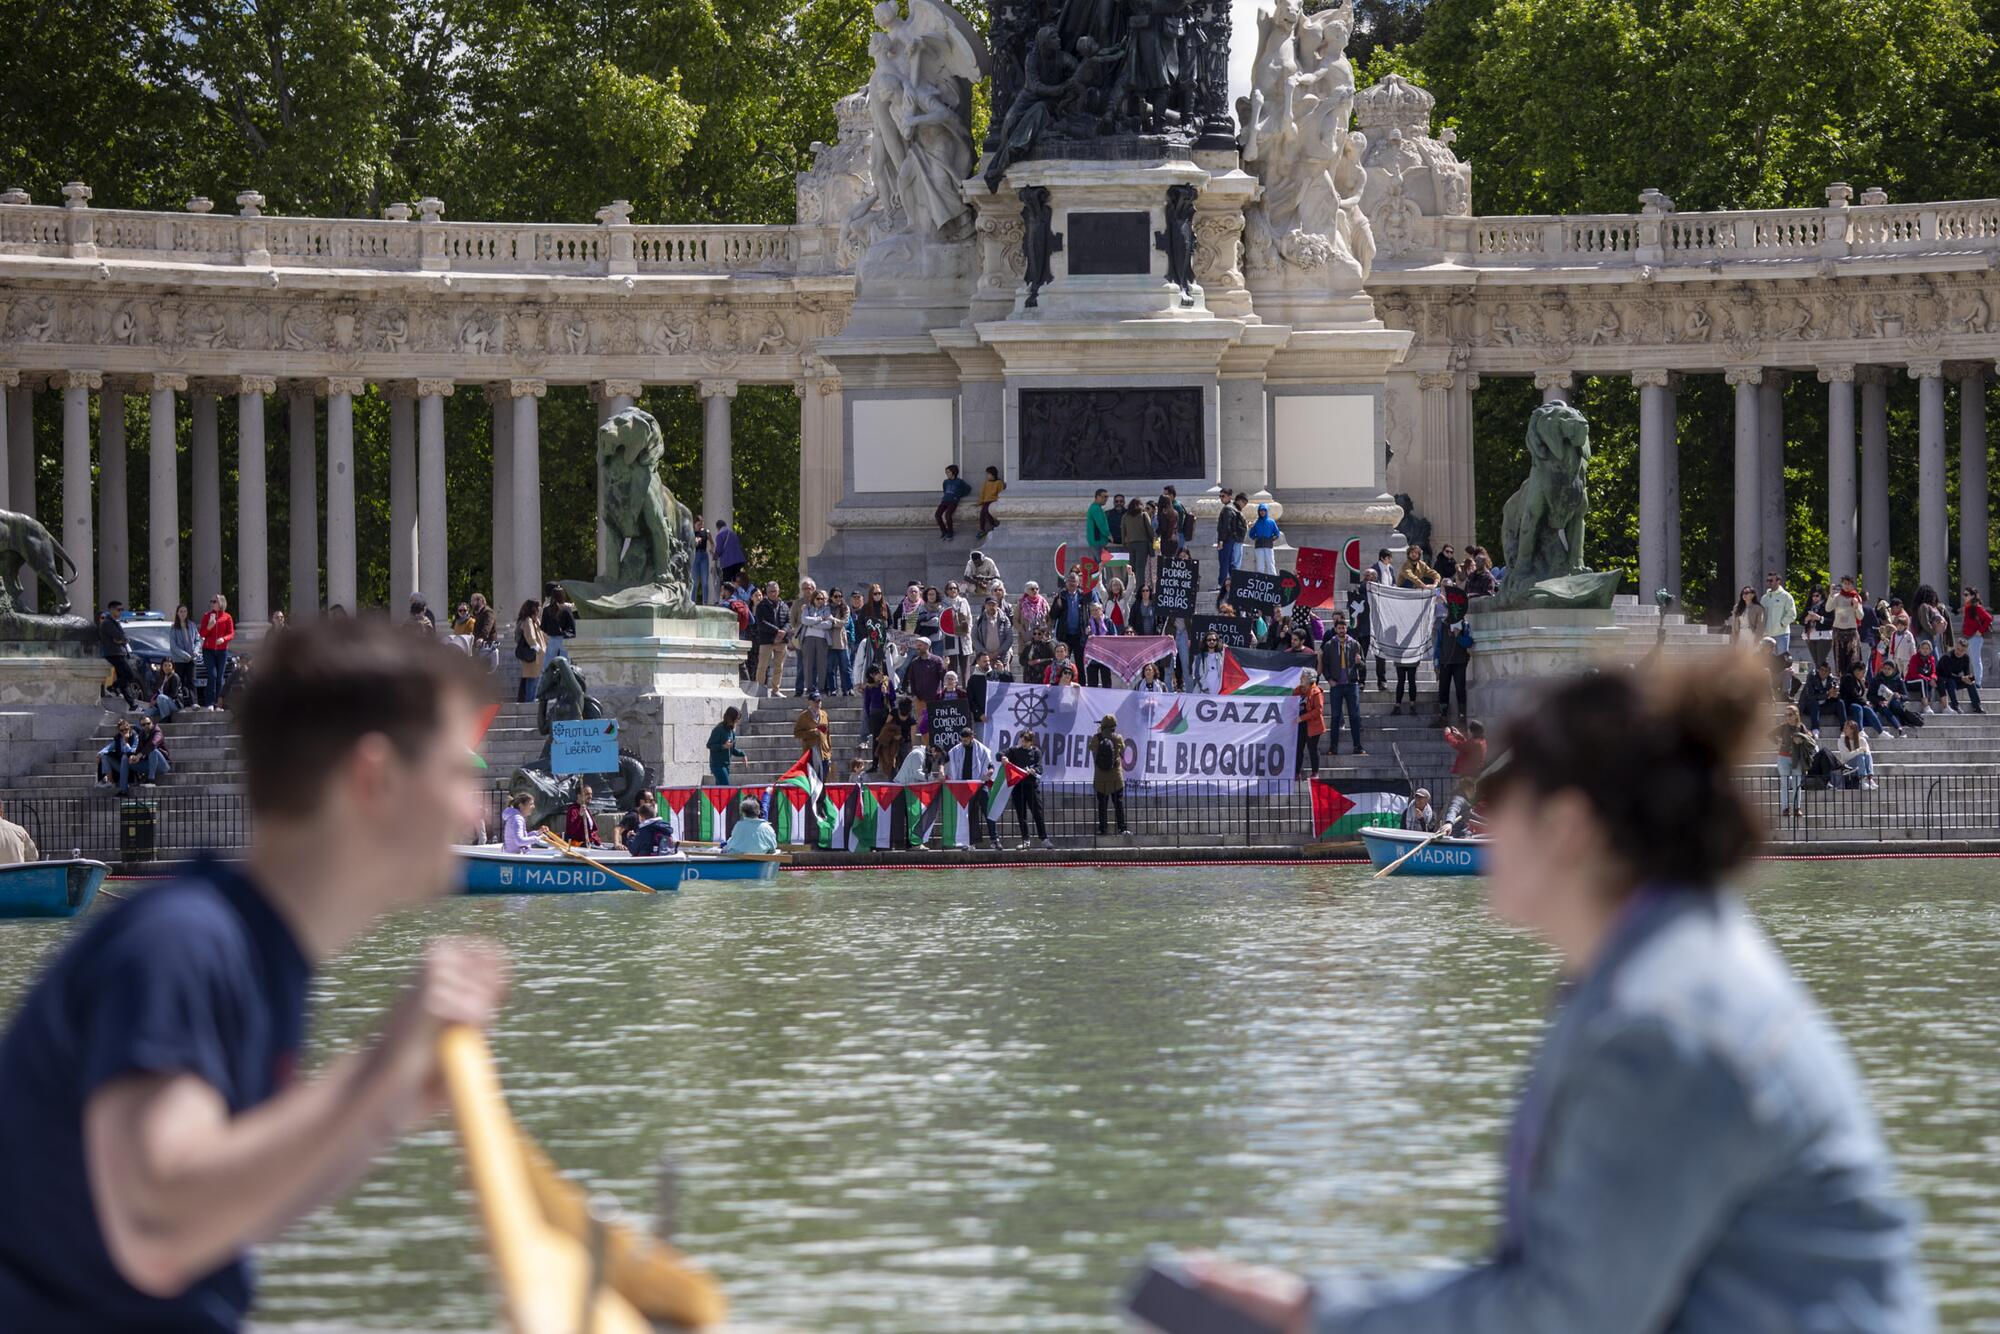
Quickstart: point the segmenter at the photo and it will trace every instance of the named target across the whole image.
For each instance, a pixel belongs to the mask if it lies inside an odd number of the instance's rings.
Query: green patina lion
[[[1526,481],[1504,504],[1502,542],[1506,565],[1498,605],[1503,609],[1535,607],[1608,608],[1620,578],[1615,572],[1594,573],[1584,564],[1583,553],[1588,498],[1585,474],[1592,453],[1587,419],[1571,405],[1559,401],[1542,404],[1530,416],[1525,439],[1531,467]]]
[[[654,416],[633,407],[617,413],[599,427],[596,439],[604,486],[602,514],[608,544],[607,575],[601,582],[571,581],[567,584],[580,615],[613,618],[696,614],[696,604],[690,592],[693,545],[693,515],[666,487],[659,474],[665,451],[663,432]]]

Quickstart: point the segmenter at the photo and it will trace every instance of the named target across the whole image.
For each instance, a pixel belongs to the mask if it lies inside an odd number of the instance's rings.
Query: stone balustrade
[[[651,226],[630,224],[623,200],[601,212],[598,224],[468,222],[444,221],[441,202],[429,200],[415,218],[347,219],[271,216],[257,208],[237,215],[90,208],[79,199],[64,207],[17,203],[0,208],[0,254],[160,263],[261,267],[578,276],[658,273],[713,276],[824,273],[837,271],[838,229],[832,226]]]
[[[444,220],[442,203],[427,199],[418,215],[370,219],[295,218],[266,215],[254,203],[238,215],[89,208],[85,194],[60,207],[17,203],[0,208],[0,253],[158,263],[578,276],[654,273],[721,276],[843,273],[852,268],[837,225],[634,226],[622,201],[601,211],[598,224],[466,222]],[[1377,270],[1392,272],[1443,264],[1461,267],[1630,267],[1746,261],[1888,258],[2000,253],[2000,199],[1903,204],[1846,204],[1847,187],[1835,185],[1826,208],[1608,214],[1425,217]]]

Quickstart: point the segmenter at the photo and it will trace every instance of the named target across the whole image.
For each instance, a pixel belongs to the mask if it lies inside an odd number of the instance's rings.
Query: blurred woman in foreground
[[[1771,725],[1767,683],[1759,666],[1745,661],[1648,678],[1609,673],[1568,682],[1506,729],[1485,785],[1493,914],[1538,935],[1558,952],[1564,981],[1507,1140],[1500,1237],[1493,1258],[1469,1268],[1390,1285],[1337,1277],[1319,1281],[1202,1258],[1189,1265],[1208,1289],[1285,1334],[1474,1331],[1489,1334],[1929,1332],[1934,1320],[1918,1273],[1914,1216],[1893,1190],[1891,1165],[1846,1048],[1725,882],[1755,850],[1757,826],[1733,774]]]

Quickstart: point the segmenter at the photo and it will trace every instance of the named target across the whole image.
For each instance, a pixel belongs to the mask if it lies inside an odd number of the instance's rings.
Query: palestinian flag
[[[886,850],[891,847],[891,812],[901,790],[896,786],[889,784],[858,785],[854,816],[849,828],[848,851]]]
[[[1343,787],[1337,788],[1329,781],[1315,778],[1310,784],[1315,837],[1320,840],[1355,836],[1363,827],[1398,826],[1411,798],[1408,784],[1399,780],[1384,781],[1344,780]]]
[[[910,847],[920,847],[927,843],[937,815],[936,806],[943,784],[937,781],[904,785],[903,797]]]
[[[661,789],[657,791],[657,805],[659,813],[669,824],[674,842],[679,843],[686,838],[686,824],[688,811],[695,801],[699,789],[692,787],[683,788]]]
[[[1226,647],[1220,676],[1220,694],[1228,695],[1279,696],[1292,694],[1300,681],[1303,670],[1313,667],[1313,659],[1310,655]]]
[[[999,760],[993,776],[986,786],[987,794],[987,814],[989,821],[996,822],[1004,815],[1014,790],[1019,783],[1033,776],[1031,771],[1022,768],[1003,758]]]
[[[831,851],[842,849],[847,845],[850,814],[859,785],[848,783],[826,784],[823,790],[824,803],[819,821],[819,846]]]
[[[971,803],[978,799],[985,784],[974,780],[944,782],[944,795],[939,804],[939,818],[943,844],[948,847],[967,848],[971,847]]]
[[[806,845],[814,842],[818,824],[817,807],[823,786],[812,765],[812,753],[809,749],[777,779],[770,792],[770,814],[779,842]]]
[[[732,805],[741,790],[734,787],[702,787],[698,801],[692,805],[693,823],[685,838],[690,841],[720,841],[726,837]]]

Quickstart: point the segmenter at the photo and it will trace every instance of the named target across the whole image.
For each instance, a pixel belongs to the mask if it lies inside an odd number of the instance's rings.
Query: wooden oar
[[[469,1027],[453,1026],[440,1037],[440,1063],[494,1269],[504,1321],[518,1334],[648,1334],[649,1324],[619,1293],[596,1291],[598,1275],[585,1245],[546,1222],[483,1036]]]
[[[1436,840],[1446,835],[1453,826],[1444,824],[1388,865],[1375,872],[1371,878],[1381,878],[1392,873],[1405,862]]]
[[[565,854],[598,870],[636,891],[651,894],[657,892],[654,888],[614,870],[601,861],[586,854],[565,839],[545,829],[542,836],[554,847]]]

